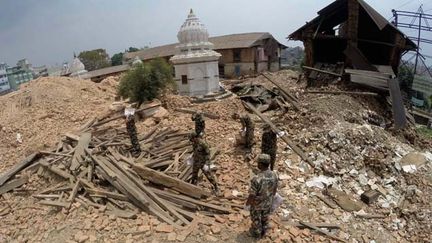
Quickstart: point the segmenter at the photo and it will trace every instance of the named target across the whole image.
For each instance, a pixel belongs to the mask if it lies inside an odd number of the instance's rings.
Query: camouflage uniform
[[[208,144],[204,141],[201,138],[197,137],[193,144],[193,165],[192,172],[191,183],[196,185],[198,182],[198,174],[200,169],[202,172],[213,186],[214,191],[218,191],[218,187],[215,176],[214,175],[210,170],[210,149]],[[203,168],[206,164],[208,168],[208,170],[204,170]],[[196,134],[192,136],[197,136]]]
[[[141,150],[137,134],[137,132],[135,124],[134,115],[128,115],[126,118],[126,126],[127,132],[130,138],[132,146],[132,151],[131,149],[132,155],[137,156],[141,153]]]
[[[249,115],[243,115],[240,119],[242,126],[242,130],[245,130],[245,148],[250,149],[251,149],[254,143],[254,124],[252,120]]]
[[[273,131],[269,125],[265,125],[263,133],[262,135],[261,152],[264,154],[268,154],[270,157],[270,169],[273,170],[276,159],[277,145],[277,134]]]
[[[205,122],[203,116],[201,112],[196,112],[196,113],[192,115],[192,121],[196,122],[195,123],[195,131],[199,136],[203,136],[204,134],[205,126]]]
[[[276,173],[268,169],[259,172],[251,181],[249,192],[248,205],[250,205],[250,214],[252,222],[251,224],[250,233],[255,237],[259,238],[265,235],[266,231],[268,228],[268,218],[270,215],[274,197],[276,193],[278,184],[278,177]],[[265,154],[261,154],[258,159],[259,162],[264,163],[270,163],[270,156]]]

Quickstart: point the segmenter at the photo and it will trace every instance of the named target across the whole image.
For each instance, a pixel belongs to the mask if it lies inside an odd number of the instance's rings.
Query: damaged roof
[[[253,32],[251,33],[246,33],[226,35],[213,37],[209,37],[209,42],[213,43],[215,50],[229,49],[242,48],[248,48],[260,45],[262,41],[271,38],[275,39],[270,33],[266,32]],[[137,56],[142,60],[146,60],[158,57],[162,57],[173,56],[176,52],[175,47],[179,44],[177,43],[145,49],[135,52],[125,53],[124,58],[127,60],[135,58]],[[285,48],[286,46],[278,42],[281,47]]]
[[[309,22],[308,22],[300,28],[288,36],[288,39],[297,40],[302,40],[302,33],[306,28],[310,28],[317,27],[322,24],[324,19],[328,20],[329,24],[333,24],[336,25],[346,20],[348,16],[348,0],[336,0],[336,1],[317,12],[318,16]],[[411,40],[401,31],[386,19],[379,13],[373,8],[369,5],[363,0],[356,0],[359,4],[371,18],[379,29],[382,30],[388,26],[388,27],[404,36],[407,42],[407,49],[416,49],[416,44]],[[331,21],[328,19],[334,19]]]

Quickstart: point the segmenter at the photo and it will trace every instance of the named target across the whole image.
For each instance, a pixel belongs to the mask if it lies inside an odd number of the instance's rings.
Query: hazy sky
[[[53,65],[68,61],[73,57],[73,53],[98,48],[105,48],[110,56],[131,46],[140,47],[174,43],[179,28],[184,21],[191,7],[195,13],[207,27],[211,36],[236,33],[251,32],[270,32],[282,43],[286,45],[299,45],[284,39],[287,35],[301,26],[307,21],[316,16],[316,12],[333,1],[329,0],[212,0],[63,0],[0,0],[0,62],[5,62],[12,66],[21,58],[26,58],[35,66],[44,64]],[[424,2],[423,8],[432,13],[432,0],[367,0],[369,4],[381,13],[385,18],[391,18],[391,8],[415,11]]]

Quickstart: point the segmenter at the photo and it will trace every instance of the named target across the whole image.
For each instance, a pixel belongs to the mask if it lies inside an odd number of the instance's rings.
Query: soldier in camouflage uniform
[[[246,115],[241,116],[240,119],[242,126],[242,131],[244,131],[245,135],[245,148],[251,150],[254,143],[254,124],[251,118],[248,114],[244,114]]]
[[[194,132],[190,134],[190,140],[193,144],[193,165],[192,172],[191,183],[195,185],[198,183],[198,175],[200,169],[202,172],[213,186],[213,189],[216,194],[219,192],[219,189],[214,175],[210,169],[210,150],[209,145],[199,136]]]
[[[127,115],[126,118],[126,126],[127,132],[130,138],[132,146],[132,150],[131,151],[132,155],[137,156],[141,153],[141,150],[138,138],[137,133],[135,122],[135,116],[133,115]]]
[[[200,112],[197,112],[192,115],[192,121],[196,122],[195,123],[195,131],[199,136],[203,136],[204,134],[205,126],[205,122],[203,116],[204,115]]]
[[[270,169],[273,170],[276,159],[277,145],[277,134],[271,129],[270,125],[266,124],[265,123],[263,130],[261,148],[261,152],[264,154],[268,154],[270,157]]]
[[[274,197],[276,193],[278,184],[278,178],[277,174],[269,169],[270,160],[270,156],[266,154],[260,154],[258,157],[258,167],[260,171],[251,181],[249,192],[249,196],[246,203],[250,208],[250,214],[252,222],[250,232],[253,237],[260,238],[264,236],[268,228],[268,219],[270,215],[272,207]]]

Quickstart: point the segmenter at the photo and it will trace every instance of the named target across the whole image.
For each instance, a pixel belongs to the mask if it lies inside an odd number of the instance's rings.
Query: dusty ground
[[[304,85],[296,83],[297,73],[282,70],[271,77],[298,96],[302,109],[299,113],[291,110],[284,114],[279,111],[266,112],[278,126],[284,129],[312,158],[317,168],[314,172],[280,140],[277,169],[281,180],[279,190],[286,201],[272,218],[272,229],[262,242],[329,242],[328,238],[309,230],[302,230],[289,225],[290,221],[327,222],[341,225],[342,229],[331,233],[352,242],[362,242],[367,239],[379,242],[421,242],[431,239],[431,162],[424,165],[414,174],[406,174],[394,168],[403,155],[412,151],[427,151],[418,146],[428,142],[411,134],[416,140],[415,145],[409,143],[404,134],[396,133],[368,123],[364,115],[373,112],[388,119],[385,106],[374,98],[363,98],[344,96],[303,94]],[[214,218],[223,227],[217,227],[215,223],[197,220],[190,228],[173,232],[160,232],[158,219],[141,212],[136,220],[118,219],[91,208],[85,209],[76,203],[68,212],[41,205],[31,195],[46,188],[51,182],[34,174],[31,182],[19,191],[8,193],[0,199],[0,242],[161,242],[183,240],[181,236],[187,235],[184,242],[253,242],[246,233],[249,226],[248,212],[243,210],[238,213]],[[99,84],[65,78],[35,80],[17,92],[0,97],[1,118],[0,143],[0,173],[4,171],[31,152],[53,146],[63,134],[79,127],[92,117],[107,114],[115,95],[115,78]],[[243,204],[254,165],[244,162],[244,152],[234,146],[234,139],[240,128],[240,124],[231,118],[232,113],[245,111],[239,100],[234,97],[220,101],[200,104],[191,104],[188,98],[169,95],[165,101],[170,114],[159,121],[149,120],[141,121],[138,125],[138,132],[145,132],[157,123],[177,127],[185,131],[194,128],[189,115],[173,111],[181,107],[203,110],[221,116],[218,120],[206,119],[207,139],[210,145],[222,150],[215,163],[220,167],[217,173],[223,196]],[[384,219],[365,219],[358,217],[356,213],[344,211],[340,208],[331,209],[314,195],[323,192],[320,188],[306,186],[307,181],[320,174],[333,178],[337,181],[333,186],[344,191],[354,199],[359,200],[359,192],[375,184],[384,187],[389,193],[386,198],[382,197],[372,206],[363,205],[362,210],[369,214],[385,214]],[[257,124],[255,154],[259,154],[260,122],[256,118]],[[406,205],[402,210],[393,204],[406,194]],[[257,78],[246,81],[263,83],[272,87],[264,78]],[[16,133],[22,134],[22,143],[17,142]],[[210,190],[210,186],[205,180],[200,185]],[[368,181],[365,186],[359,179],[365,177]]]

